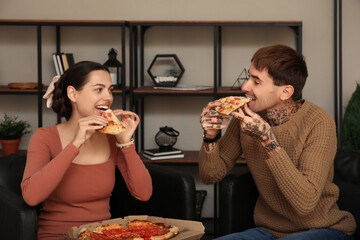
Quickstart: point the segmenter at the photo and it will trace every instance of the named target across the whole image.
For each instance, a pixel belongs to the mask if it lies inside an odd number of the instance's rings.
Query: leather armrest
[[[23,200],[22,197],[0,185],[0,225],[2,229],[1,239],[28,240],[37,240],[37,208],[28,206]]]
[[[123,217],[129,215],[147,215],[171,218],[192,220],[196,220],[196,191],[194,179],[190,174],[182,173],[175,171],[164,166],[159,166],[155,164],[146,164],[152,178],[153,186],[153,193],[149,201],[145,202],[140,201],[131,196],[125,185],[124,181],[119,172],[117,171],[116,182],[112,197],[110,201],[112,218]]]
[[[360,151],[352,150],[338,150],[335,157],[334,163],[335,177],[340,178],[345,181],[350,182],[357,184],[359,184],[360,182]]]
[[[258,197],[258,193],[255,184],[247,166],[241,166],[233,169],[219,184],[219,231],[220,235],[223,235],[235,232],[243,231],[254,226],[253,215],[255,204]]]
[[[350,212],[354,217],[358,226],[360,223],[360,206],[358,203],[360,199],[360,189],[359,185],[360,181],[360,151],[350,150],[338,150],[334,162],[334,182],[339,188],[340,193],[339,194],[338,205],[340,209]],[[354,239],[360,239],[360,228],[357,228],[354,234]]]

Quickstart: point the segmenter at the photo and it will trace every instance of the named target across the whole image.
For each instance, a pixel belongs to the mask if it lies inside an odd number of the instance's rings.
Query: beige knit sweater
[[[291,120],[279,126],[272,127],[282,149],[272,157],[268,157],[263,146],[258,141],[241,132],[238,119],[232,119],[224,135],[218,142],[216,149],[208,153],[202,145],[199,160],[199,173],[204,183],[209,184],[220,181],[232,168],[236,159],[243,153],[254,179],[259,193],[259,197],[256,204],[254,214],[255,226],[266,229],[277,237],[281,237],[313,228],[327,228],[340,230],[350,235],[355,231],[356,225],[354,218],[349,212],[339,210],[337,204],[339,189],[333,182],[333,161],[337,149],[336,140],[335,124],[331,116],[323,110],[308,101],[304,101],[302,107]]]

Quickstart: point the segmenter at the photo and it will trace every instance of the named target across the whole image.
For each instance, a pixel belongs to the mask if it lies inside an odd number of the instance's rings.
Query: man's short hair
[[[265,47],[259,49],[252,57],[251,62],[256,69],[260,71],[266,69],[268,73],[273,79],[274,85],[279,86],[287,85],[291,85],[295,88],[292,97],[295,101],[301,94],[303,88],[305,84],[308,74],[306,63],[303,55],[297,52],[293,48],[283,45],[275,45],[271,46]]]

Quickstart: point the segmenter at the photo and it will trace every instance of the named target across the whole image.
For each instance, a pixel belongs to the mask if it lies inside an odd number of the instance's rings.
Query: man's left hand
[[[246,134],[259,140],[269,155],[275,151],[278,151],[280,148],[272,128],[261,116],[254,112],[250,110],[246,103],[244,106],[244,111],[240,108],[230,114],[241,121],[240,125],[242,131]]]

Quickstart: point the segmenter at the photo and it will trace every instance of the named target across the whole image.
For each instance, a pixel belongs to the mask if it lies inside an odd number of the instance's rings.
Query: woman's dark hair
[[[52,109],[57,113],[59,117],[63,117],[67,120],[69,119],[72,113],[72,106],[70,101],[67,95],[67,86],[73,86],[77,91],[81,90],[88,80],[88,76],[92,71],[99,70],[103,70],[109,72],[109,70],[104,66],[98,63],[90,61],[81,61],[69,67],[61,76],[59,80],[55,85]]]
[[[300,95],[305,84],[308,74],[306,63],[304,59],[303,55],[297,52],[293,49],[287,46],[283,45],[274,45],[259,49],[254,55],[251,61],[256,69],[262,71],[263,69],[267,69],[268,73],[273,79],[274,85],[278,86],[287,85],[292,85],[294,88],[294,92],[292,96],[292,99],[296,100]]]

